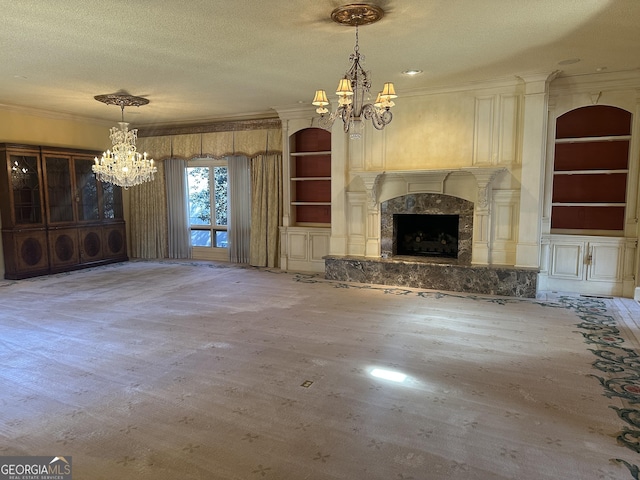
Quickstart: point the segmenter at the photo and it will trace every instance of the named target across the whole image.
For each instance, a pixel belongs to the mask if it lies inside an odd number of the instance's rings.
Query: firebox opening
[[[432,257],[458,258],[459,215],[423,214],[393,214],[394,232],[396,236],[396,255],[406,255]]]

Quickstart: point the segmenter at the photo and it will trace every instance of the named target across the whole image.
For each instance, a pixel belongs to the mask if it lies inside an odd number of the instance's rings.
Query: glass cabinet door
[[[103,201],[103,219],[123,219],[123,210],[122,189],[110,183],[102,183]]]
[[[71,222],[74,220],[73,211],[73,201],[71,177],[70,164],[70,159],[65,157],[59,157],[47,156],[45,159],[45,166],[46,178],[48,217],[50,223]]]
[[[91,159],[76,159],[74,161],[76,188],[76,193],[78,221],[99,220],[100,218],[98,195],[98,185],[96,177],[92,170],[92,166],[95,162]]]
[[[15,224],[35,224],[42,223],[41,200],[41,195],[38,171],[38,157],[32,156],[10,155],[9,159],[11,172],[11,186],[13,195],[15,220]]]

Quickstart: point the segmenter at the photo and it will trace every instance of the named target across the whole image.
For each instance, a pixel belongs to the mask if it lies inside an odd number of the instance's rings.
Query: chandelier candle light
[[[342,25],[356,26],[354,51],[349,58],[351,65],[339,83],[336,93],[338,97],[338,108],[327,117],[329,103],[325,90],[316,90],[312,104],[318,107],[315,111],[321,115],[320,124],[323,128],[330,128],[337,118],[341,118],[344,124],[344,132],[349,132],[352,139],[361,138],[362,123],[361,118],[370,120],[376,129],[381,130],[392,121],[393,116],[390,110],[394,105],[392,99],[397,97],[393,83],[389,82],[384,84],[382,91],[378,93],[375,103],[364,103],[369,97],[371,85],[370,72],[366,72],[362,66],[364,62],[364,56],[360,54],[358,40],[358,27],[362,25],[368,25],[381,19],[384,14],[383,10],[378,6],[358,3],[346,5],[335,9],[331,15],[332,20]]]
[[[154,160],[147,157],[147,153],[140,154],[136,149],[137,129],[128,130],[129,123],[124,122],[124,107],[129,106],[139,106],[148,104],[149,100],[145,98],[134,96],[124,93],[97,95],[95,99],[108,105],[120,105],[122,114],[122,119],[118,126],[110,128],[110,138],[112,142],[112,149],[103,153],[101,159],[95,158],[95,163],[92,168],[98,180],[120,186],[126,189],[129,187],[153,180],[158,168],[154,166]]]

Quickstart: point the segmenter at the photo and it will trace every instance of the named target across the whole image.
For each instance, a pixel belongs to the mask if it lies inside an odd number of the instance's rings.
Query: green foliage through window
[[[228,170],[226,166],[196,166],[187,168],[189,222],[191,227],[191,236],[192,246],[219,247],[227,247],[227,234],[226,230],[228,217]],[[213,199],[211,193],[213,187]]]

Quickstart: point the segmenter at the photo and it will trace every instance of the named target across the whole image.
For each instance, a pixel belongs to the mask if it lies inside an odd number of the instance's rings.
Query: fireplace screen
[[[435,257],[458,258],[459,215],[421,214],[394,214],[394,232],[396,236],[396,255],[403,255]]]

